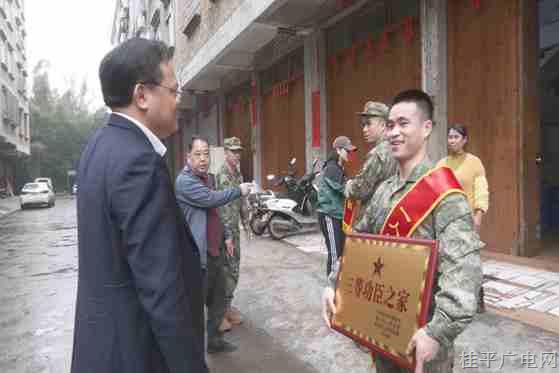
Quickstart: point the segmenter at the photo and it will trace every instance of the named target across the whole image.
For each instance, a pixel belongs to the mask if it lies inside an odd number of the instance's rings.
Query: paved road
[[[286,244],[266,239],[258,239],[244,244],[240,286],[235,302],[245,316],[245,323],[227,336],[240,346],[235,353],[210,357],[209,363],[213,373],[258,372],[274,373],[295,372],[306,373],[371,372],[369,356],[357,350],[350,341],[325,327],[320,318],[320,294],[325,282],[324,276],[325,256],[316,252],[306,253]],[[0,220],[0,373],[38,372],[68,373],[71,354],[77,267],[75,198],[59,198],[54,208],[19,211]],[[457,341],[455,372],[557,372],[557,353],[559,349],[559,336],[491,314],[483,314],[472,325]],[[548,359],[548,365],[543,365],[543,358]]]
[[[0,373],[40,372],[68,372],[70,367],[75,296],[77,281],[77,243],[75,198],[67,197],[58,199],[55,207],[19,211],[0,219]],[[259,372],[264,371],[274,373],[287,372],[317,372],[288,351],[268,334],[248,321],[229,336],[241,346],[235,355],[212,357],[209,362],[213,372]]]
[[[0,371],[4,373],[21,372],[68,372],[71,349],[77,268],[75,199],[59,198],[55,207],[19,211],[0,220],[0,323],[2,332],[0,334]]]

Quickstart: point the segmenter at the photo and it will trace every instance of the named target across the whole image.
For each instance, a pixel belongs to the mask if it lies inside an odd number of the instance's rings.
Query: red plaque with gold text
[[[381,354],[403,367],[413,369],[415,365],[414,357],[406,354],[407,345],[416,331],[426,324],[432,295],[433,280],[437,261],[437,242],[432,240],[422,240],[381,235],[350,233],[347,237],[337,282],[335,300],[337,311],[331,320],[332,327],[341,333],[368,347],[374,352]]]

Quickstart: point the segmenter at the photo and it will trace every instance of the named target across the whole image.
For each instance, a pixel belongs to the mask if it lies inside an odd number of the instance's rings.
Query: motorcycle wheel
[[[284,238],[290,234],[290,233],[294,233],[288,230],[284,230],[280,229],[281,224],[287,222],[289,223],[289,220],[277,215],[276,215],[271,218],[269,223],[268,225],[268,229],[271,237],[276,240],[280,240]]]
[[[249,224],[250,228],[255,235],[260,236],[265,232],[267,224],[264,223],[259,220],[262,219],[262,214],[256,214],[251,217]]]

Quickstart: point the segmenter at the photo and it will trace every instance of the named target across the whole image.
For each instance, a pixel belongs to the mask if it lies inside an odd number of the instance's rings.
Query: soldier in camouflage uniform
[[[359,174],[346,183],[345,192],[345,197],[361,201],[361,207],[358,215],[354,221],[356,222],[360,220],[374,193],[380,183],[395,173],[397,168],[397,164],[391,153],[385,138],[385,126],[388,113],[388,107],[383,103],[370,101],[365,104],[363,112],[356,113],[360,116],[360,122],[363,129],[363,135],[366,142],[372,145],[372,149],[368,153],[367,158]]]
[[[227,311],[223,320],[221,329],[226,330],[231,328],[231,325],[237,325],[243,322],[239,311],[231,305],[239,277],[240,257],[240,227],[242,208],[242,199],[238,199],[220,208],[220,215],[224,224],[227,233],[226,248],[228,254],[225,261],[226,287],[226,301]],[[242,148],[240,139],[236,137],[232,137],[224,139],[225,157],[225,161],[216,175],[216,190],[223,190],[238,186],[244,181],[240,172],[240,161]]]
[[[413,233],[412,238],[436,239],[439,243],[439,258],[434,285],[430,314],[426,325],[415,333],[408,346],[408,354],[414,351],[418,366],[422,366],[426,373],[441,373],[452,372],[453,360],[453,344],[455,339],[473,319],[477,309],[477,297],[481,282],[481,272],[480,249],[483,245],[474,229],[470,208],[464,194],[452,193],[443,198],[437,206]],[[417,89],[400,93],[395,99],[389,115],[387,126],[387,135],[393,156],[398,162],[398,172],[379,186],[362,218],[355,226],[356,232],[379,233],[391,209],[419,178],[426,174],[432,167],[432,163],[428,160],[426,146],[433,125],[432,121],[433,105],[429,96]],[[323,315],[327,323],[330,314],[335,311],[333,286],[339,269],[337,265],[330,278],[330,286],[325,289],[323,297]],[[376,355],[375,360],[377,373],[408,372],[382,356]]]

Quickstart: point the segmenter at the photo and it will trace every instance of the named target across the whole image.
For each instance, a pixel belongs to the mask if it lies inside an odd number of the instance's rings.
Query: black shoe
[[[233,352],[237,350],[237,346],[230,343],[224,340],[220,340],[213,342],[209,342],[208,345],[207,350],[208,354],[219,353],[223,352],[228,353]]]

